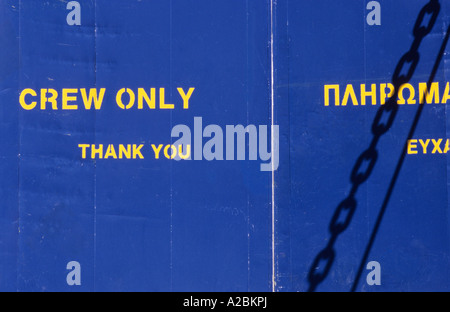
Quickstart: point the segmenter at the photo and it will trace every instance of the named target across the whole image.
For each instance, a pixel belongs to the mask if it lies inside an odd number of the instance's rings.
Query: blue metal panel
[[[388,0],[351,2],[342,0],[304,1],[272,0],[88,0],[70,1],[0,0],[0,183],[0,291],[448,291],[450,283],[450,237],[448,229],[447,129],[446,106],[448,18],[450,8],[444,1]],[[412,67],[407,81],[414,92],[415,103],[397,104],[397,92],[391,102],[381,106],[381,85],[390,83],[400,87],[398,76],[407,74]],[[181,138],[171,132],[179,126],[191,130],[191,160],[166,159],[164,148]],[[91,155],[91,146],[117,146],[142,146],[133,159],[115,159]],[[248,126],[243,161],[239,157],[239,141],[234,142],[231,159],[226,126]],[[105,90],[101,108],[85,109],[81,89]],[[438,83],[438,101],[431,95],[425,100],[431,104],[419,104],[421,88]],[[382,132],[372,129],[381,113],[385,124],[390,111],[396,111],[389,128]],[[225,158],[211,160],[202,148],[215,139],[224,144],[209,151]],[[128,92],[134,91],[135,104],[127,110],[119,107],[116,95],[123,88],[123,102],[133,101]],[[145,101],[138,105],[139,88],[149,94],[154,87],[155,107]],[[365,97],[367,104],[362,106],[361,84],[369,90],[375,85],[377,95]],[[77,100],[69,100],[72,110],[62,106],[63,92],[76,93]],[[270,162],[261,155],[272,150],[272,171],[263,171],[261,165]],[[40,103],[54,92],[58,93],[56,108],[48,101],[44,110]],[[326,91],[330,85],[340,90],[338,107],[332,91]],[[186,107],[182,92],[195,88]],[[373,260],[380,264],[380,271],[366,265]],[[401,62],[407,51],[416,61]],[[347,86],[354,86],[356,106]],[[173,109],[160,109],[161,103],[174,105]],[[207,134],[212,129],[222,129],[222,140],[216,132]],[[279,163],[274,163],[274,151],[279,150]],[[370,284],[374,273],[382,282]],[[428,142],[426,155],[420,142]],[[78,24],[71,14],[81,14]],[[261,136],[266,126],[269,131],[268,137]],[[250,140],[256,132],[257,146]],[[158,158],[154,149],[162,144]],[[23,97],[25,90],[35,90]]]
[[[154,157],[151,144],[172,144],[171,129],[179,123],[194,128],[194,117],[202,117],[204,125],[215,124],[225,129],[226,125],[270,125],[269,58],[269,3],[265,1],[251,3],[243,1],[79,1],[81,9],[81,25],[67,25],[67,1],[26,1],[2,1],[1,10],[5,26],[2,30],[2,77],[5,120],[2,124],[3,157],[5,161],[1,184],[3,208],[2,223],[6,233],[2,235],[2,288],[23,291],[171,291],[188,290],[225,291],[270,290],[271,270],[270,228],[271,172],[261,172],[256,161],[177,161]],[[106,88],[101,110],[85,110],[79,92],[76,110],[62,110],[60,97],[57,111],[47,102],[47,109],[24,109],[19,104],[19,94],[26,88],[35,89],[37,96],[28,95],[27,102],[40,99],[39,90],[53,88],[61,96],[63,88]],[[166,103],[176,103],[174,110],[144,109],[122,110],[116,103],[116,92],[122,88],[136,89],[165,88]],[[98,159],[83,158],[78,144],[143,144],[144,159]],[[72,271],[65,265],[76,260],[81,266],[82,285],[69,286],[65,276]],[[182,109],[178,87],[195,89],[189,109]]]
[[[441,53],[442,60],[437,59],[441,46],[447,51],[446,40],[448,5],[435,1],[379,1],[381,8],[381,25],[369,25],[365,17],[372,11],[365,1],[350,4],[345,1],[323,1],[319,4],[305,1],[284,1],[277,8],[282,21],[277,24],[280,36],[278,62],[287,69],[280,74],[280,103],[289,103],[288,110],[289,121],[288,142],[282,152],[289,153],[288,167],[279,168],[290,173],[280,173],[278,193],[280,200],[278,205],[279,219],[285,220],[279,239],[279,248],[289,250],[289,258],[279,258],[279,290],[297,291],[449,291],[449,257],[447,159],[445,154],[431,153],[406,154],[403,149],[408,139],[443,139],[442,151],[447,137],[446,104],[419,104],[418,83],[438,82],[442,97],[446,83],[446,55]],[[419,61],[409,82],[415,89],[416,104],[399,105],[391,127],[385,132],[372,131],[380,108],[380,84],[395,83],[395,70],[400,67],[401,57],[410,50],[419,52]],[[377,99],[375,105],[361,103],[360,84],[367,86],[376,85]],[[366,265],[371,261],[377,261],[381,268],[381,285],[372,285],[365,279],[373,270]],[[334,92],[330,92],[330,106],[325,106],[325,85],[340,85],[340,105],[335,107]],[[425,13],[416,27],[435,23],[430,33],[421,38],[412,33],[420,12]],[[353,85],[360,105],[353,105],[351,98],[344,107],[344,93],[348,85]],[[368,176],[358,182],[351,178],[358,172],[368,172]],[[406,75],[412,63],[405,62],[401,74]],[[381,123],[386,124],[389,113],[385,109]],[[279,106],[281,117],[287,109]],[[438,16],[435,22],[432,17],[435,12]],[[432,70],[435,63],[440,66]]]

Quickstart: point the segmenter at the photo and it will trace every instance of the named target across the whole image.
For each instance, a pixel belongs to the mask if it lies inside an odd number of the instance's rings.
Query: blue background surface
[[[376,84],[379,98],[379,84],[391,82],[393,73],[401,57],[409,50],[414,39],[412,31],[419,12],[427,1],[381,1],[381,26],[369,26],[366,22],[366,0],[356,4],[343,1],[323,1],[319,4],[307,1],[282,1],[277,8],[278,44],[279,53],[277,60],[284,70],[278,74],[279,121],[289,124],[287,138],[283,149],[286,166],[280,167],[277,208],[280,222],[280,234],[277,240],[278,248],[287,252],[278,254],[279,290],[306,291],[310,286],[307,276],[315,258],[326,246],[331,236],[328,228],[337,207],[349,194],[352,186],[350,176],[358,156],[368,148],[372,139],[371,126],[380,104],[375,105],[336,107],[333,100],[329,107],[324,107],[324,84],[339,84],[342,98],[347,84],[352,84],[359,97],[359,84]],[[449,254],[447,156],[443,154],[430,155],[430,150],[427,155],[407,155],[400,172],[359,282],[356,291],[449,291]],[[378,159],[369,179],[359,187],[355,197],[357,207],[349,227],[334,242],[335,258],[326,279],[317,286],[316,291],[347,291],[351,289],[370,237],[418,107],[417,105],[401,105],[391,129],[377,143]],[[431,33],[423,39],[419,49],[420,61],[410,82],[418,92],[418,83],[428,81],[448,24],[448,4],[442,2],[439,16]],[[447,138],[446,104],[426,104],[414,135],[416,139]],[[367,271],[365,266],[370,261],[378,261],[381,266],[381,286],[369,286],[366,282]],[[447,57],[445,55],[434,80],[440,83],[440,94],[444,91],[448,73]]]
[[[372,121],[380,105],[324,107],[324,84],[340,84],[342,97],[346,85],[389,83],[399,60],[412,44],[414,23],[425,2],[416,0],[381,1],[381,26],[369,26],[366,22],[368,0],[357,3],[341,0],[306,1],[232,0],[81,0],[81,26],[68,26],[66,1],[0,0],[0,199],[0,291],[308,291],[308,274],[315,257],[327,244],[330,237],[328,227],[337,206],[351,191],[350,175],[357,158],[370,145]],[[370,287],[364,280],[369,271],[363,270],[356,291],[450,291],[450,251],[447,155],[407,155],[367,260],[381,263],[382,285]],[[167,144],[174,141],[169,132],[177,123],[192,127],[195,117],[202,116],[204,125],[280,125],[280,164],[272,184],[272,172],[260,172],[260,161],[176,161],[164,159],[104,160],[82,159],[78,144]],[[390,130],[379,139],[377,164],[369,178],[356,192],[357,209],[348,228],[340,235],[334,245],[336,255],[329,273],[315,291],[350,291],[355,278],[418,105],[402,105]],[[19,104],[19,93],[24,89],[107,88],[101,110],[23,110]],[[420,60],[410,84],[415,85],[428,79],[448,25],[449,6],[443,1],[434,29],[419,45]],[[121,110],[115,103],[115,94],[120,88],[165,88],[167,103],[175,103],[175,110]],[[424,108],[414,138],[447,138],[446,105],[430,104]],[[82,286],[68,286],[66,263],[77,260],[82,266]],[[440,81],[441,95],[447,81],[448,55],[444,56],[434,81]],[[195,87],[188,110],[183,110],[177,88]]]

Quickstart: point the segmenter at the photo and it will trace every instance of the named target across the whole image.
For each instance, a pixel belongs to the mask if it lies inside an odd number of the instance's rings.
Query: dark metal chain
[[[413,75],[419,62],[419,55],[418,50],[423,38],[427,36],[433,28],[440,10],[440,5],[438,0],[430,0],[420,11],[413,30],[414,40],[409,51],[404,54],[399,61],[395,69],[392,79],[392,83],[394,87],[394,94],[389,98],[387,102],[378,109],[371,128],[373,136],[373,138],[369,146],[358,158],[351,173],[351,179],[352,187],[349,196],[342,201],[337,207],[332,217],[329,227],[329,231],[331,236],[326,247],[317,255],[312,264],[308,275],[308,279],[310,286],[308,291],[314,291],[317,287],[327,276],[333,264],[336,254],[334,249],[334,245],[339,235],[347,229],[351,222],[357,207],[355,196],[359,186],[365,182],[370,176],[377,161],[378,155],[376,148],[380,137],[390,129],[394,122],[399,107],[397,103],[398,92],[401,86],[409,82]],[[431,15],[426,25],[422,25],[426,15]],[[361,168],[367,163],[365,170]],[[381,120],[387,120],[384,124]]]

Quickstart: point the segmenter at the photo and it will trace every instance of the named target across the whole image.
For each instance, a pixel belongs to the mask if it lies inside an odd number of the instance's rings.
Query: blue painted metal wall
[[[448,76],[446,36],[448,24],[448,4],[443,1],[379,1],[381,8],[381,25],[369,26],[367,16],[372,10],[366,1],[350,4],[345,1],[323,1],[319,4],[305,1],[282,1],[277,7],[278,63],[284,69],[279,73],[278,107],[280,118],[287,127],[281,162],[287,166],[280,166],[277,209],[279,213],[280,231],[278,239],[279,249],[287,252],[278,254],[278,289],[292,291],[449,291],[449,256],[447,154],[432,151],[432,139],[443,139],[440,146],[443,153],[447,135],[446,104],[419,104],[419,83],[438,82],[442,99]],[[416,104],[396,105],[396,112],[381,105],[380,94],[381,84],[396,82],[408,82],[414,87]],[[381,285],[369,286],[366,279],[373,269],[366,264],[376,260],[381,266]],[[423,155],[420,143],[415,155],[403,149],[408,139],[429,141],[428,153]],[[361,102],[360,89],[362,83],[370,90],[371,84],[376,84],[377,102],[373,106],[369,96],[364,107]],[[340,106],[335,106],[334,93],[330,91],[330,104],[325,106],[325,85],[340,85]],[[359,106],[349,96],[348,105],[343,106],[347,85],[353,85]],[[411,55],[417,51],[417,66],[412,60],[401,58],[405,55]],[[424,30],[426,25],[433,26],[428,34]],[[415,34],[413,29],[422,29]]]
[[[445,93],[448,59],[446,42],[449,8],[445,1],[380,0],[381,25],[368,25],[368,1],[350,2],[346,1],[192,0],[80,0],[81,25],[67,25],[68,1],[0,0],[0,199],[0,291],[392,291],[449,290],[450,262],[446,141],[447,137],[446,103],[419,104],[419,83],[438,82],[440,99]],[[279,125],[279,165],[274,173],[260,170],[261,160],[174,160],[155,158],[151,145],[175,143],[170,131],[177,125],[188,125],[194,137],[195,117],[202,117],[203,127],[213,124],[225,129],[227,125]],[[385,115],[379,97],[380,85],[390,83],[404,73],[399,65],[404,54],[412,50],[420,55],[408,81],[414,87],[416,104],[396,105],[392,126],[382,133],[372,130],[376,116]],[[40,101],[40,89],[55,89],[60,95],[63,89],[106,88],[102,109],[85,110],[79,92],[76,110],[42,108],[24,109],[19,99],[24,89],[33,89],[39,94],[25,98]],[[165,88],[166,103],[174,103],[174,109],[121,109],[116,103],[116,92],[122,88]],[[143,144],[144,159],[84,159],[78,144]],[[332,91],[326,107],[324,87],[339,84],[341,102],[348,85],[354,85],[359,104],[335,105]],[[377,85],[377,103],[362,105],[358,87]],[[365,279],[372,271],[365,267],[370,260],[380,263],[381,285],[369,285]],[[68,285],[66,278],[72,271],[65,266],[73,260],[81,265],[81,285]],[[405,153],[407,139],[430,140],[428,154],[421,153],[421,145],[417,142],[417,154]],[[195,88],[187,110],[183,108],[179,89]],[[413,31],[425,25],[434,26],[419,38]],[[441,139],[441,152],[431,153],[432,141]]]

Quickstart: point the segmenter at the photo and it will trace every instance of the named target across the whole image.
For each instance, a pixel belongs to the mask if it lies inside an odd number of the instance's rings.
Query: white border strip
[[[274,6],[273,0],[270,0],[270,25],[271,41],[270,45],[271,53],[271,110],[271,155],[275,155],[275,145],[273,132],[274,126],[274,37],[273,30],[274,24],[273,16],[274,10]],[[275,174],[274,161],[272,161],[272,204],[271,202],[272,208],[272,292],[275,292],[276,286],[276,278],[275,269],[276,271],[275,262]]]

